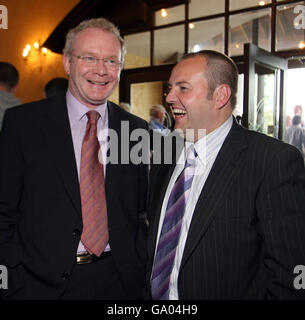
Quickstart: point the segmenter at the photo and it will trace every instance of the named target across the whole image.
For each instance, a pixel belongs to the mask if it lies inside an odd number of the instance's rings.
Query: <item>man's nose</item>
[[[97,61],[94,67],[94,69],[96,72],[100,74],[104,74],[108,72],[108,71],[105,61],[102,59],[101,59]]]
[[[173,102],[175,99],[175,95],[174,90],[175,89],[171,88],[168,93],[166,97],[166,102],[169,103]]]

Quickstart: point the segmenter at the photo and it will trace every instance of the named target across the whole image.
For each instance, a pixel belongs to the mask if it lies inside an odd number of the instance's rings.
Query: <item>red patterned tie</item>
[[[93,111],[87,112],[88,121],[85,134],[82,145],[80,172],[80,189],[82,208],[83,230],[81,238],[82,243],[90,254],[95,254],[96,256],[100,256],[104,250],[109,240],[108,229],[107,209],[106,202],[105,191],[104,172],[103,165],[99,160],[98,154],[100,149],[99,142],[97,136],[97,122],[100,116],[99,112]]]

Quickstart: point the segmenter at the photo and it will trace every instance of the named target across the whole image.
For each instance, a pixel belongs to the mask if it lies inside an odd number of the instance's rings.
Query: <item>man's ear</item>
[[[63,64],[65,71],[68,74],[66,75],[70,75],[70,64],[71,66],[70,58],[71,60],[70,56],[64,54],[63,57]]]
[[[214,100],[216,109],[220,109],[227,105],[231,97],[231,91],[230,86],[226,84],[222,84],[215,89],[214,94]]]

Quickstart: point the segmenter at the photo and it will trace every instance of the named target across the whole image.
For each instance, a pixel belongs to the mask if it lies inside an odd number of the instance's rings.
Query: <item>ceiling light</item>
[[[259,1],[259,3],[257,3],[261,6],[264,6],[266,4],[265,1]]]
[[[305,47],[305,43],[302,39],[302,41],[300,41],[299,46],[298,44],[299,49],[304,49]]]
[[[167,12],[166,9],[161,9],[161,13],[160,13],[162,17],[166,17],[167,16]]]
[[[189,23],[189,27],[190,29],[194,29],[195,27],[196,26],[192,23]]]
[[[29,53],[29,50],[25,49],[23,50],[23,54],[22,54],[25,59],[28,55]]]

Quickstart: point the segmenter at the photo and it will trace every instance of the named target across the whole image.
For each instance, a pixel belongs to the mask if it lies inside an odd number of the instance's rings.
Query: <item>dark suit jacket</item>
[[[8,266],[9,280],[9,289],[3,294],[24,299],[58,299],[66,287],[67,279],[74,265],[82,228],[81,205],[77,170],[65,96],[40,101],[9,109],[6,114],[0,138],[0,263]],[[113,257],[121,279],[130,299],[139,299],[145,282],[146,236],[145,215],[148,173],[147,165],[118,164],[107,164],[106,169],[106,196],[108,211],[109,241]],[[128,121],[130,130],[138,128],[148,128],[147,123],[125,111],[108,101],[109,128],[116,130],[119,136],[119,150],[121,150],[121,121]],[[137,143],[131,141],[130,148]]]
[[[305,290],[295,290],[293,284],[294,278],[298,275],[293,273],[294,267],[298,265],[305,265],[305,174],[304,165],[300,153],[294,148],[279,141],[241,127],[235,121],[216,159],[196,205],[187,238],[178,279],[179,299],[283,299],[304,298]],[[152,167],[151,174],[148,216],[150,221],[148,247],[149,256],[147,278],[148,293],[150,290],[150,279],[161,207],[166,190],[175,165],[156,165]]]

